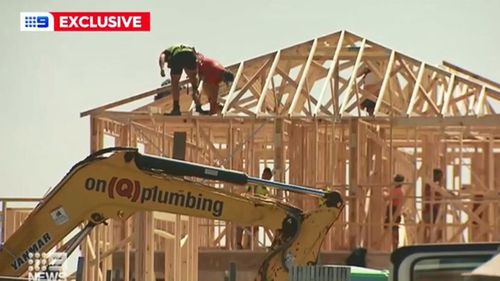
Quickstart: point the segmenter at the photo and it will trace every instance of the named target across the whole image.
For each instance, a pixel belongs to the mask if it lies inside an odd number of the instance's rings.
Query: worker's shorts
[[[361,104],[361,108],[364,109],[366,109],[368,111],[373,111],[376,105],[377,104],[373,101],[369,99],[365,99]]]
[[[169,67],[171,70],[170,72],[171,76],[174,75],[181,75],[183,70],[187,70],[196,71],[197,67],[197,59],[195,53],[190,51],[184,51],[186,52],[181,52],[176,54],[171,58],[169,63]]]
[[[385,224],[390,224],[391,222],[391,216],[392,218],[392,219],[395,224],[399,224],[401,221],[401,215],[396,216],[398,207],[394,206],[391,207],[387,206],[386,210],[385,221],[384,219]]]

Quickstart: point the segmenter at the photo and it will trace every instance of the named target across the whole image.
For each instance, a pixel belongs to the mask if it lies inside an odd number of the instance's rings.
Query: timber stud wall
[[[146,120],[121,124],[93,116],[98,135],[114,135],[117,145],[130,145],[143,144],[145,153],[172,157],[173,131],[187,132],[186,160],[244,171],[253,176],[258,176],[262,170],[260,163],[281,169],[282,178],[291,183],[339,190],[344,194],[347,204],[344,214],[331,230],[323,246],[323,251],[350,250],[360,245],[376,252],[391,252],[391,227],[383,224],[387,201],[383,200],[382,189],[393,185],[392,178],[396,172],[405,176],[403,218],[400,229],[400,245],[427,243],[495,241],[500,239],[499,203],[500,177],[493,172],[500,166],[500,143],[494,136],[498,129],[478,124],[464,126],[439,123],[422,126],[411,123],[411,119],[400,120],[391,118],[347,117],[337,121],[301,118],[264,118],[246,119],[213,117],[205,118],[183,118],[161,117],[156,121]],[[145,274],[151,271],[153,252],[164,252],[166,258],[164,268],[179,280],[196,277],[197,264],[197,248],[235,249],[235,224],[163,214],[154,212],[135,215],[131,220],[128,232],[124,231],[122,222],[112,228],[114,232],[105,243],[102,235],[93,236],[89,245],[95,245],[89,255],[96,251],[96,238],[102,240],[99,250],[105,252],[128,238],[127,247],[138,256],[149,255],[136,261],[136,272],[140,273],[140,261]],[[276,195],[304,209],[317,208],[318,199],[275,192]],[[445,185],[431,185],[432,192],[440,197],[423,197],[424,183],[431,183],[434,167],[445,171]],[[424,220],[423,205],[437,203],[441,205],[433,224]],[[219,185],[235,192],[244,192],[244,187]],[[110,227],[98,227],[97,233]],[[130,238],[123,233],[134,234],[135,238]],[[100,139],[97,148],[104,147]],[[89,274],[96,272],[89,266]],[[154,245],[151,249],[143,245]],[[253,244],[255,251],[260,248]]]

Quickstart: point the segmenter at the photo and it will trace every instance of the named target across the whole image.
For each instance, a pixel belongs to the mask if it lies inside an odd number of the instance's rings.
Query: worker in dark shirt
[[[389,203],[386,208],[385,223],[385,228],[392,224],[391,232],[392,234],[393,249],[397,248],[399,244],[399,224],[401,221],[401,211],[404,198],[404,194],[402,189],[402,185],[405,179],[403,175],[397,174],[394,178],[394,186],[391,190],[387,189],[383,189],[383,196]]]
[[[422,197],[423,201],[422,215],[422,219],[425,227],[424,236],[427,243],[436,241],[431,241],[431,230],[438,224],[437,220],[441,206],[441,193],[433,187],[436,187],[441,187],[443,183],[443,171],[437,168],[433,170],[433,182],[434,186],[428,183],[425,184]],[[436,231],[437,235],[436,240],[439,240],[441,237],[441,231]]]
[[[195,48],[183,45],[174,45],[161,52],[159,59],[160,75],[165,78],[165,62],[170,69],[170,75],[172,88],[173,106],[173,110],[167,115],[181,115],[179,100],[179,82],[183,71],[186,73],[193,89],[193,99],[196,105],[196,111],[202,114],[208,114],[208,111],[203,110],[200,102],[198,90],[197,67],[197,56]]]

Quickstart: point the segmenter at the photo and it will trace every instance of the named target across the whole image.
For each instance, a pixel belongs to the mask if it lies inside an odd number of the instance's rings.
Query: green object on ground
[[[372,269],[354,266],[351,266],[351,281],[388,281],[389,279],[389,273],[388,271]]]

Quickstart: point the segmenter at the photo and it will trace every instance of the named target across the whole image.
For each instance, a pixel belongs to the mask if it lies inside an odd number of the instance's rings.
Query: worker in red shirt
[[[202,93],[205,92],[208,98],[210,106],[210,115],[216,114],[221,111],[221,107],[218,103],[219,84],[222,82],[228,83],[234,81],[234,74],[227,70],[217,61],[204,56],[202,54],[198,54],[198,71],[199,79],[203,81],[202,89]]]

